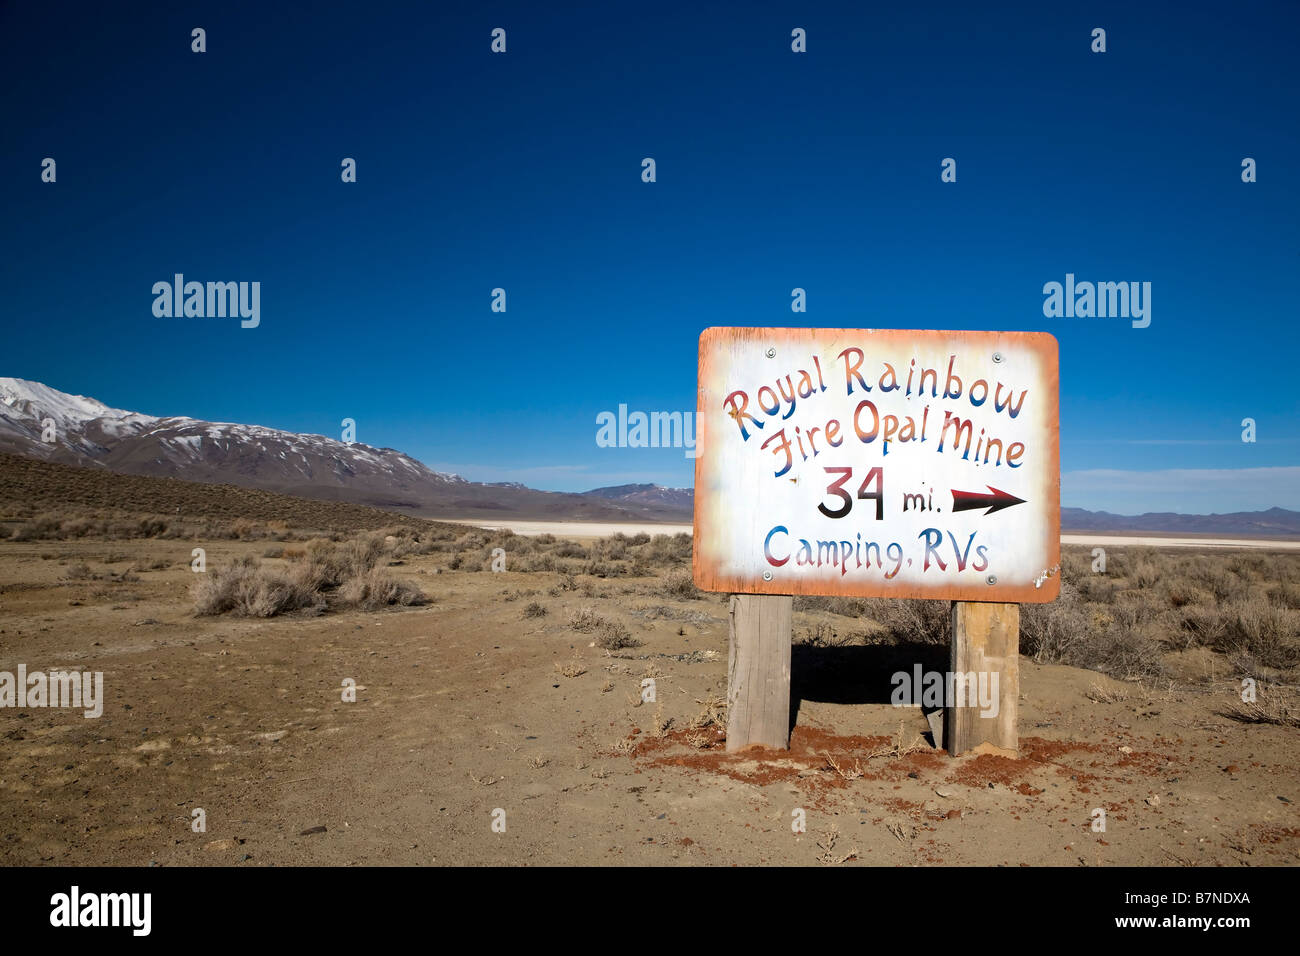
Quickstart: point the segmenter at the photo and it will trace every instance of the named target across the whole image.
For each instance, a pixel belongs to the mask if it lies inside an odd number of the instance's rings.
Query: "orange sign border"
[[[1038,588],[1031,583],[982,585],[967,583],[925,587],[874,580],[857,581],[843,578],[836,582],[790,579],[765,580],[726,574],[704,563],[698,546],[693,549],[692,571],[695,585],[705,591],[757,594],[788,595],[793,594],[871,598],[908,598],[933,600],[1020,603],[1050,603],[1060,595],[1059,344],[1054,336],[1045,332],[796,328],[774,327],[709,327],[700,334],[697,391],[696,442],[700,452],[695,465],[694,541],[701,542],[702,508],[700,491],[708,453],[713,444],[703,391],[715,356],[727,342],[759,343],[783,352],[787,349],[808,349],[823,335],[858,336],[869,340],[911,343],[919,336],[943,336],[946,341],[994,351],[1012,348],[1034,352],[1041,362],[1048,395],[1047,420],[1055,423],[1047,440],[1047,468],[1052,477],[1048,484],[1052,497],[1046,522],[1048,566],[1042,570],[1049,574]]]

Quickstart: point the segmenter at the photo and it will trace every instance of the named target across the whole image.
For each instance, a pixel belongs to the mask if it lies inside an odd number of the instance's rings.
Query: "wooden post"
[[[792,623],[792,597],[784,595],[760,595],[736,594],[731,597],[729,638],[728,703],[726,750],[732,752],[755,746],[789,749],[789,733]]]
[[[1019,604],[955,601],[952,606],[952,634],[950,670],[955,675],[974,674],[977,681],[992,691],[992,676],[980,676],[998,674],[997,692],[987,695],[998,702],[996,716],[982,716],[979,706],[949,706],[945,714],[945,743],[950,754],[955,756],[966,752],[989,753],[1012,757],[1018,757],[1018,737],[1017,733]],[[958,682],[957,704],[965,704],[970,698]]]

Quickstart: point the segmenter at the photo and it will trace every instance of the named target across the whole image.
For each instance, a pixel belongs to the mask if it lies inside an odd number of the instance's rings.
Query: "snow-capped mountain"
[[[607,500],[598,494],[592,496],[535,491],[517,483],[485,484],[434,471],[400,451],[253,425],[211,422],[180,416],[160,417],[112,408],[92,398],[68,394],[43,384],[15,378],[0,378],[0,451],[131,474],[238,485],[315,498],[350,501],[430,516],[463,517],[506,516],[614,520],[622,518],[681,520],[685,512],[674,506],[646,508],[647,502]]]
[[[0,449],[9,439],[33,441],[42,446],[31,450],[40,457],[65,461],[82,456],[95,458],[106,453],[110,447],[124,438],[137,436],[159,420],[150,416],[108,407],[95,399],[67,394],[39,383],[12,378],[0,378]]]
[[[447,485],[468,484],[462,477],[434,472],[399,451],[251,425],[208,422],[181,416],[159,417],[111,408],[94,399],[66,394],[43,384],[12,378],[0,378],[0,449],[69,463],[97,465],[128,473],[176,477],[200,481],[250,484],[283,491],[292,486],[407,491],[425,482]]]
[[[153,417],[109,407],[94,399],[60,392],[41,383],[12,378],[0,378],[0,402],[21,414],[52,416],[56,422],[63,424],[81,424],[96,419],[105,418],[117,421],[138,421],[144,423],[155,421]]]

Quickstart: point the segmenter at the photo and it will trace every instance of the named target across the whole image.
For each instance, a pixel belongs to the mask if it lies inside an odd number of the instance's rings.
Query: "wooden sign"
[[[693,578],[705,590],[758,594],[804,594],[1040,603],[1054,600],[1059,592],[1059,381],[1057,341],[1048,333],[759,328],[709,328],[700,337]]]

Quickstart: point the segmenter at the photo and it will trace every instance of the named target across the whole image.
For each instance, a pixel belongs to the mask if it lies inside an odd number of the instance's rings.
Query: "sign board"
[[[705,590],[761,594],[804,594],[1032,603],[1052,602],[1059,594],[1059,381],[1057,341],[1048,333],[763,328],[709,328],[700,337],[694,529],[694,580]]]

